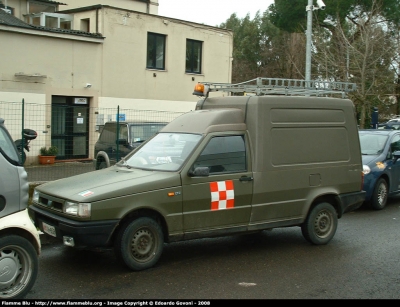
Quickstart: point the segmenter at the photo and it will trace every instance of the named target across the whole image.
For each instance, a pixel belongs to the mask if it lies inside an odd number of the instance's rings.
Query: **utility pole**
[[[305,79],[306,81],[310,81],[311,77],[311,52],[312,32],[312,22],[313,4],[313,0],[308,0],[308,4],[306,8],[307,14],[307,20],[306,41],[306,62]]]
[[[323,1],[321,0],[317,0],[317,6],[314,6],[313,3],[314,0],[308,0],[308,5],[306,6],[307,16],[306,42],[306,69],[305,74],[306,86],[309,86],[309,82],[306,81],[311,81],[311,55],[312,35],[312,23],[313,11],[319,9],[323,10],[325,9],[325,5]]]

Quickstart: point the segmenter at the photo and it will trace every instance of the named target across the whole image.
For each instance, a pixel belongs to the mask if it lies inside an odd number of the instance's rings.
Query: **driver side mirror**
[[[394,151],[393,154],[394,162],[395,164],[400,157],[400,151]]]

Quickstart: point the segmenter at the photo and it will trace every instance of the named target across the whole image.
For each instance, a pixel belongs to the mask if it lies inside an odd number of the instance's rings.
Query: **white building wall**
[[[12,131],[14,140],[18,138],[21,126],[20,115],[12,115],[3,109],[12,102],[20,103],[24,99],[25,103],[36,104],[38,110],[32,118],[25,117],[25,127],[38,131],[38,138],[30,143],[34,148],[27,158],[33,161],[41,145],[49,145],[51,138],[51,102],[54,95],[62,96],[85,97],[90,100],[90,107],[131,109],[182,112],[193,110],[199,98],[192,94],[195,84],[202,81],[229,83],[231,79],[231,61],[233,39],[231,31],[194,23],[128,10],[104,7],[97,14],[95,10],[84,10],[74,13],[74,22],[89,18],[92,32],[97,28],[104,38],[87,37],[0,25],[0,39],[2,43],[0,50],[0,118],[5,116],[7,127]],[[147,32],[152,32],[166,35],[166,70],[146,69],[147,39]],[[186,39],[203,41],[202,74],[185,74]],[[98,135],[92,128],[90,137],[93,141]],[[91,84],[91,88],[84,88],[87,83]],[[94,113],[90,122],[95,123]],[[223,95],[223,93],[213,93],[213,95]]]
[[[105,5],[137,11],[158,15],[158,4],[159,6],[158,0],[152,0],[148,3],[142,1],[136,0],[105,0],[101,1],[95,0],[67,0],[63,1],[58,1],[68,5],[60,5],[59,8],[61,10],[67,10],[100,4]]]
[[[161,18],[151,15],[136,13],[132,13],[120,10],[105,9],[102,13],[102,26],[101,33],[106,37],[104,46],[102,91],[101,97],[115,97],[131,99],[142,99],[166,101],[183,101],[194,102],[198,100],[192,93],[196,82],[204,81],[225,82],[231,82],[231,59],[233,38],[230,31],[173,19]],[[148,32],[166,35],[166,59],[165,70],[146,69],[147,37]],[[186,44],[187,39],[203,41],[202,74],[189,74],[185,72]]]

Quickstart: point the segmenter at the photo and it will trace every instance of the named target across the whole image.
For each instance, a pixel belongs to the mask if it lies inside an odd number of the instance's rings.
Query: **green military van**
[[[339,220],[345,212],[357,209],[364,201],[365,193],[362,189],[363,176],[358,131],[353,103],[344,97],[334,98],[337,93],[344,95],[353,85],[345,83],[304,85],[289,80],[257,78],[244,85],[204,83],[196,87],[195,94],[202,97],[194,110],[180,116],[165,126],[153,137],[112,167],[40,185],[36,188],[30,210],[36,225],[44,232],[63,241],[65,245],[75,247],[113,247],[118,257],[132,270],[142,270],[154,266],[160,257],[165,243],[192,239],[258,232],[279,227],[299,226],[305,239],[315,245],[327,244],[334,236]],[[209,97],[219,91],[231,92],[230,96]]]

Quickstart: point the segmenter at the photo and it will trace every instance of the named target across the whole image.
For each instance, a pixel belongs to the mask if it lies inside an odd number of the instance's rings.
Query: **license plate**
[[[54,237],[56,237],[56,232],[55,227],[47,224],[43,222],[42,221],[43,231],[46,233]]]

